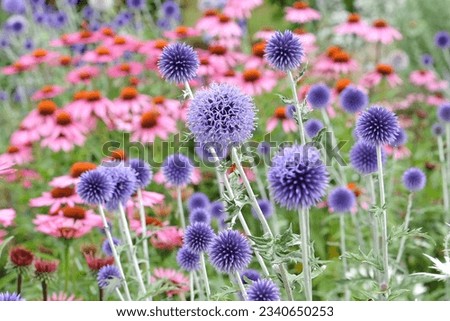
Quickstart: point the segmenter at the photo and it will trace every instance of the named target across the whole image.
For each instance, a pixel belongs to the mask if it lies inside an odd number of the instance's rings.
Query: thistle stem
[[[211,295],[211,293],[209,281],[206,269],[205,259],[204,257],[204,253],[202,252],[200,256],[201,266],[201,270],[203,278],[205,284],[206,294],[207,300],[209,300]]]
[[[381,251],[383,267],[382,283],[382,290],[387,290],[389,286],[389,268],[388,261],[389,259],[388,254],[388,246],[387,223],[387,216],[385,194],[382,159],[381,144],[376,146],[379,183],[380,203],[380,207],[382,211],[381,224]]]
[[[345,257],[346,251],[346,245],[345,224],[345,214],[341,214],[339,218],[340,220],[340,240],[341,256],[343,264],[343,274],[344,280],[346,283],[346,276],[348,269],[348,265],[346,255]],[[349,302],[350,298],[350,291],[347,283],[344,284],[344,300]]]
[[[300,224],[301,238],[302,259],[303,269],[304,289],[306,301],[312,301],[312,286],[311,269],[309,259],[310,253],[309,227],[307,216],[308,214],[308,209],[302,209],[304,208],[298,210],[299,222]]]
[[[125,300],[120,291],[117,287],[115,290],[116,294],[119,298],[121,301],[125,301]]]
[[[190,278],[189,276],[190,284],[190,301],[194,301],[195,300],[194,285],[194,273],[192,272],[190,272]]]
[[[146,216],[143,202],[142,191],[139,187],[137,193],[139,205],[140,222],[141,224],[143,240],[143,250],[144,260],[146,267],[146,283],[149,284],[150,282],[150,259],[148,247],[148,240],[144,238],[148,237],[147,236],[147,229]]]
[[[268,196],[264,185],[260,176],[259,170],[256,164],[252,161],[251,163],[251,167],[253,171],[255,174],[256,181],[261,197],[266,200],[268,199]]]
[[[404,225],[405,225],[405,230],[407,230],[409,226],[413,201],[413,195],[415,195],[411,192],[408,197],[407,211],[406,213]],[[401,261],[403,254],[406,241],[406,236],[403,236],[400,243],[399,250],[397,255],[396,260],[397,265],[399,265]]]
[[[290,70],[286,73],[288,73],[288,77],[291,88],[292,94],[295,104],[298,123],[298,127],[301,144],[304,145],[306,142],[304,129],[302,116],[302,112],[300,108],[300,104],[297,93],[296,87],[296,83],[293,76],[292,72]]]
[[[438,141],[439,157],[441,165],[442,179],[443,196],[445,213],[444,219],[445,221],[449,221],[450,217],[449,216],[449,196],[448,187],[447,172],[445,160],[444,149],[444,144],[442,138],[443,137],[438,136]]]
[[[286,269],[280,267],[280,273],[284,287],[285,287],[286,293],[289,301],[294,301],[294,299],[292,289],[289,285],[288,275]]]
[[[178,211],[180,219],[181,224],[184,230],[186,227],[185,218],[184,213],[182,200],[181,187],[177,187],[177,199]]]
[[[447,176],[450,175],[450,124],[449,122],[446,126],[446,134],[447,152]],[[446,220],[448,224],[450,219],[450,211],[447,211],[447,212]],[[448,180],[447,183],[447,189],[449,185],[449,184]]]
[[[370,221],[372,238],[372,245],[374,252],[375,257],[378,258],[379,256],[380,251],[379,234],[379,226],[375,213],[369,213],[370,217]],[[375,186],[372,174],[369,174],[369,188],[371,196],[371,204],[372,206],[376,204],[377,200],[376,194],[375,191]],[[380,281],[380,277],[378,269],[374,269],[375,275],[377,280]]]
[[[185,88],[188,94],[190,99],[193,99],[194,97],[192,90],[187,80],[184,84],[185,86]]]
[[[131,301],[131,298],[128,286],[123,269],[120,259],[115,246],[113,240],[107,220],[104,211],[103,206],[99,204],[98,208],[102,219],[103,225],[104,230],[106,235],[113,255],[115,263],[118,268],[122,278],[124,281],[124,288],[126,297],[128,301]]]
[[[235,270],[234,274],[236,281],[236,282],[238,285],[242,296],[244,301],[248,300],[247,299],[247,293],[240,276],[238,272],[236,271]]]

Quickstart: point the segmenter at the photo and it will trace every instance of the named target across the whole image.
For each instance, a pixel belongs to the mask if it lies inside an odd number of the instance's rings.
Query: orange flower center
[[[80,38],[85,39],[90,38],[92,36],[92,32],[88,30],[84,30],[80,32]]]
[[[345,63],[349,61],[350,59],[350,55],[347,53],[343,51],[341,51],[336,53],[332,56],[332,60],[337,63]]]
[[[341,51],[342,49],[338,46],[331,46],[327,49],[326,54],[327,56],[331,58],[337,53]]]
[[[147,129],[155,127],[157,124],[160,113],[156,110],[152,110],[142,114],[141,119],[141,127]]]
[[[341,93],[347,86],[351,84],[351,80],[347,78],[341,78],[343,79],[339,79],[336,83],[335,88],[338,93]]]
[[[97,55],[101,56],[105,56],[110,55],[110,50],[107,48],[103,46],[99,46],[101,47],[96,48],[96,51]]]
[[[70,170],[70,176],[73,178],[77,178],[81,176],[82,174],[86,172],[94,169],[97,167],[94,163],[86,162],[77,162],[73,164]]]
[[[73,96],[73,100],[75,101],[76,100],[82,100],[86,99],[87,95],[87,92],[85,91],[78,91],[80,92],[76,92]]]
[[[209,65],[209,59],[207,57],[203,57],[201,58],[200,59],[200,64],[203,65]]]
[[[118,161],[122,161],[126,159],[126,155],[124,150],[120,149],[117,149],[112,152],[111,151],[110,157],[115,160]]]
[[[392,74],[394,71],[393,67],[387,64],[378,64],[376,67],[376,71],[380,74],[386,76]]]
[[[120,36],[116,36],[114,39],[114,44],[117,45],[122,45],[126,44],[127,41],[126,38]]]
[[[16,146],[11,145],[11,146],[8,147],[7,152],[10,154],[14,154],[19,152],[21,150]]]
[[[72,60],[73,59],[69,56],[61,56],[60,59],[60,64],[64,66],[70,65]]]
[[[58,125],[62,126],[66,126],[72,123],[72,119],[70,114],[68,112],[64,111],[60,111],[56,117],[56,121]]]
[[[36,58],[41,58],[45,57],[48,53],[46,50],[42,49],[36,49],[33,53],[32,55]]]
[[[166,40],[162,39],[156,39],[154,43],[154,47],[161,50],[165,48],[168,44],[168,42]]]
[[[231,19],[230,17],[224,14],[219,14],[219,19],[220,23],[228,23]]]
[[[122,90],[120,95],[123,100],[131,100],[135,99],[138,95],[138,92],[136,88],[132,87],[127,87]]]
[[[163,223],[158,219],[153,217],[147,216],[145,220],[146,220],[146,225],[149,225],[158,227],[162,227],[163,225]]]
[[[163,96],[156,96],[154,97],[153,98],[153,103],[156,104],[160,104],[164,103],[165,99],[165,97]]]
[[[94,90],[96,91],[90,91],[86,92],[86,99],[91,102],[98,101],[102,98],[100,91]]]
[[[226,47],[219,45],[211,45],[213,46],[209,46],[209,49],[208,47],[210,53],[216,55],[224,55],[227,51]]]
[[[46,85],[48,86],[45,86],[40,90],[44,93],[52,93],[54,91],[54,87],[50,85]]]
[[[282,106],[275,108],[274,116],[279,119],[286,119],[286,107]]]
[[[184,26],[179,26],[175,29],[175,33],[180,36],[187,36],[188,32],[188,27]]]
[[[381,19],[378,19],[373,22],[373,26],[377,28],[384,28],[388,26],[388,24],[385,20]]]
[[[92,78],[92,74],[89,72],[87,71],[83,71],[79,73],[79,78],[82,80],[88,80]]]
[[[303,1],[298,1],[294,3],[293,6],[296,9],[305,9],[309,7],[308,3],[307,3]]]
[[[263,57],[265,53],[266,42],[262,41],[262,42],[255,43],[252,48],[253,55],[259,57]]]
[[[210,17],[218,15],[218,11],[213,9],[209,9],[205,11],[203,15],[206,17]]]
[[[72,207],[66,207],[62,208],[62,212],[64,217],[71,218],[77,220],[81,220],[85,218],[86,216],[86,210],[80,207],[76,206]]]
[[[358,23],[360,20],[360,15],[355,13],[350,13],[347,19],[347,22],[350,23]]]
[[[227,77],[234,77],[235,75],[235,71],[231,70],[229,70],[225,72],[224,76]]]
[[[136,77],[131,77],[129,80],[129,84],[132,86],[137,86],[139,82],[139,79]]]
[[[246,82],[254,82],[261,78],[261,73],[259,70],[255,69],[248,69],[243,72],[243,77]]]
[[[128,73],[131,71],[131,67],[130,64],[124,63],[125,64],[121,64],[119,67],[120,71]]]
[[[353,190],[354,195],[357,197],[359,197],[362,193],[361,189],[358,187],[356,183],[352,182],[351,182],[347,184],[347,186],[352,192]]]
[[[295,34],[299,35],[303,35],[307,33],[305,29],[301,28],[297,28],[292,32]]]
[[[102,29],[101,32],[104,36],[111,37],[112,37],[116,34],[115,33],[111,28],[106,27]]]
[[[27,68],[22,64],[23,63],[17,62],[13,64],[13,68],[18,71],[23,71]]]
[[[57,106],[53,101],[49,100],[44,100],[40,102],[39,103],[37,107],[39,114],[43,116],[47,116],[51,115],[56,111],[57,107]]]
[[[50,193],[51,193],[52,198],[62,198],[69,197],[75,194],[75,189],[72,187],[66,187],[62,188],[56,187],[57,188],[53,188]]]

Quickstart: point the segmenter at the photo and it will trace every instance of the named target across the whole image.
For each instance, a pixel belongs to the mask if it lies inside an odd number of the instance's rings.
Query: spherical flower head
[[[446,123],[450,122],[450,103],[445,103],[441,105],[440,104],[438,111],[438,117],[442,122],[446,122]]]
[[[399,130],[395,136],[394,140],[393,140],[388,144],[395,147],[399,147],[405,145],[408,139],[408,135],[407,134],[403,128],[399,128]]]
[[[297,69],[301,64],[302,60],[304,56],[304,51],[303,46],[298,37],[294,36],[294,34],[289,30],[282,32],[278,31],[271,37],[267,43],[265,50],[265,57],[271,66],[282,71],[286,72],[290,70]]]
[[[256,281],[248,288],[247,293],[249,301],[280,301],[280,292],[278,287],[272,280],[268,279],[261,279]]]
[[[99,167],[99,170],[104,173],[112,179],[113,185],[113,190],[112,194],[110,198],[105,204],[106,208],[111,211],[118,209],[120,204],[124,205],[128,201],[132,194],[136,191],[137,181],[136,177],[136,173],[133,169],[121,162],[113,161],[115,162],[109,162],[104,166]]]
[[[21,15],[14,15],[10,17],[6,21],[5,25],[5,29],[17,35],[22,33],[26,31],[28,25],[27,21],[25,17]]]
[[[198,270],[200,267],[200,257],[199,253],[196,253],[192,251],[188,248],[187,247],[183,247],[178,251],[176,259],[178,264],[181,268],[182,269],[189,272]]]
[[[228,274],[245,269],[249,264],[252,258],[252,252],[250,244],[244,236],[235,230],[226,230],[221,232],[220,232],[211,245],[209,252],[209,258],[212,265],[220,272]]]
[[[436,123],[432,125],[432,134],[437,137],[437,136],[441,136],[443,135],[445,131],[445,127],[441,124],[440,123]]]
[[[120,286],[120,284],[122,280],[121,274],[119,270],[116,266],[112,265],[108,265],[103,267],[99,270],[97,277],[97,282],[100,288],[105,289],[103,288],[108,288],[112,290]]]
[[[374,106],[362,113],[356,124],[356,133],[359,138],[369,144],[374,145],[379,145],[386,144],[394,140],[399,128],[397,117],[395,114],[382,107]]]
[[[34,274],[35,278],[41,282],[47,282],[47,283],[52,280],[55,276],[55,273],[58,267],[59,263],[58,261],[54,261],[44,260],[39,259],[34,262],[35,271],[34,269]]]
[[[113,252],[110,244],[108,239],[105,239],[102,244],[102,249],[103,253],[107,256],[113,256]],[[121,243],[121,241],[119,239],[113,238],[113,243],[115,247],[120,245]]]
[[[24,248],[20,247],[15,247],[10,250],[9,257],[10,261],[14,267],[27,267],[31,265],[33,261],[34,257],[33,253],[30,251]]]
[[[316,119],[308,119],[304,124],[305,131],[306,135],[310,138],[314,138],[324,127],[323,123],[320,120]]]
[[[192,224],[187,227],[184,236],[184,242],[185,246],[195,253],[199,253],[203,252],[207,250],[211,244],[215,236],[214,232],[210,226],[204,223],[197,222]]]
[[[180,15],[180,9],[178,5],[175,1],[171,0],[167,0],[162,4],[161,9],[162,13],[163,12],[164,17],[169,18],[173,18],[178,19]]]
[[[251,138],[255,128],[256,116],[256,111],[255,106],[251,97],[243,93],[237,87],[224,83],[222,84],[212,84],[209,88],[197,91],[192,101],[188,111],[187,120],[187,124],[189,128],[194,135],[196,141],[202,144],[220,143],[225,145],[234,144],[240,144]]]
[[[265,156],[270,155],[270,151],[271,147],[270,143],[264,141],[258,144],[257,150],[261,155]]]
[[[191,210],[189,217],[189,220],[191,224],[199,222],[200,223],[210,224],[211,216],[210,218],[209,211],[205,208],[193,208],[195,209]]]
[[[166,158],[162,166],[162,170],[163,174],[166,179],[171,185],[178,186],[182,186],[186,185],[190,183],[193,170],[193,166],[189,158],[180,153],[176,153]]]
[[[196,192],[189,198],[187,203],[189,211],[190,210],[191,211],[197,208],[201,208],[205,209],[209,207],[210,203],[210,201],[207,195],[203,193],[199,192]]]
[[[211,217],[221,220],[219,219],[223,219],[226,214],[226,213],[224,205],[222,201],[214,201],[216,202],[212,202],[209,208],[209,212]]]
[[[349,189],[345,187],[338,187],[330,192],[328,199],[328,204],[335,212],[339,213],[343,213],[348,212],[355,206],[356,202],[356,198],[354,193]]]
[[[142,0],[127,0],[126,3],[129,8],[134,9],[144,9],[146,5],[146,1]]]
[[[290,104],[292,105],[287,105],[286,108],[286,117],[290,119],[295,119],[296,113],[296,109],[295,105],[294,105]]]
[[[325,166],[320,159],[320,152],[315,148],[310,146],[294,145],[291,147],[286,147],[277,154],[272,160],[272,165],[268,172],[268,176],[269,186],[272,192],[275,201],[285,208],[289,209],[308,208],[317,204],[324,195],[328,182],[328,174]]]
[[[257,202],[265,218],[269,218],[273,213],[273,209],[272,205],[269,200],[263,199],[258,199]],[[256,211],[253,207],[251,211],[252,213],[252,215],[256,218],[258,218]]]
[[[358,173],[363,174],[370,174],[375,172],[378,170],[377,159],[376,147],[368,144],[364,142],[359,141],[354,145],[350,151],[350,162],[353,167]],[[384,164],[386,157],[385,153],[383,148],[382,151],[382,160]]]
[[[340,103],[344,110],[350,113],[355,113],[360,111],[364,109],[368,104],[369,98],[368,100],[368,95],[361,90],[353,86],[347,86],[340,95]]]
[[[2,0],[1,2],[1,6],[4,11],[11,14],[21,14],[25,13],[26,5],[26,4],[24,0]]]
[[[426,176],[423,172],[422,170],[412,167],[414,168],[410,168],[404,172],[402,180],[405,187],[411,192],[416,192],[421,190],[425,187],[426,181]]]
[[[148,163],[143,160],[136,158],[135,159],[131,159],[129,162],[130,167],[135,171],[136,175],[137,182],[137,186],[140,188],[145,188],[150,182],[152,178],[152,172],[150,167]]]
[[[308,92],[306,99],[310,106],[314,109],[320,109],[324,108],[328,105],[330,100],[331,94],[330,90],[328,86],[324,84],[313,84]]]
[[[169,82],[178,83],[185,83],[195,78],[199,64],[198,56],[192,47],[182,43],[175,43],[167,46],[163,49],[158,65],[159,70],[164,78]]]
[[[84,173],[80,176],[80,180],[77,186],[77,192],[83,201],[88,204],[95,205],[104,204],[112,197],[114,186],[112,178],[105,173],[97,169],[98,170],[92,170]]]
[[[0,301],[26,301],[20,296],[21,295],[14,292],[11,293],[7,292],[0,292]]]
[[[450,48],[450,33],[449,33],[446,31],[440,31],[436,33],[434,38],[435,44],[437,47],[443,49]]]
[[[247,269],[241,273],[241,279],[244,284],[247,284],[249,280],[253,282],[259,280],[261,277],[258,271],[251,269]]]

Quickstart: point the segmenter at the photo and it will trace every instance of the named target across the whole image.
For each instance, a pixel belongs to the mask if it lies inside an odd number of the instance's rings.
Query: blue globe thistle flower
[[[269,218],[273,213],[273,209],[272,205],[269,200],[263,199],[258,199],[257,201],[260,208],[265,218]],[[254,208],[251,209],[252,215],[256,218],[258,218],[257,214]]]
[[[432,127],[432,134],[437,137],[437,136],[441,136],[444,135],[445,131],[445,127],[442,124],[438,123],[434,123]]]
[[[186,228],[184,236],[184,245],[188,248],[195,253],[199,253],[203,252],[207,250],[211,244],[215,236],[214,232],[210,226],[204,223],[197,222],[190,225]]]
[[[172,18],[178,20],[180,16],[180,9],[178,5],[175,1],[171,0],[167,0],[162,4],[161,9],[162,12],[164,17],[168,18]]]
[[[405,145],[408,139],[408,135],[407,134],[403,128],[399,127],[399,130],[395,136],[394,140],[393,140],[388,144],[394,147],[399,147]]]
[[[263,141],[264,142],[259,143],[257,149],[257,150],[261,155],[266,156],[270,155],[271,145],[270,143]]]
[[[126,3],[129,8],[134,9],[144,9],[146,6],[146,1],[142,0],[127,0]]]
[[[294,105],[290,104],[292,105],[287,105],[286,108],[286,117],[290,119],[295,119],[296,112],[296,108],[295,105]]]
[[[171,185],[178,186],[182,186],[190,183],[193,170],[193,166],[189,158],[180,153],[176,153],[166,158],[162,166],[162,170],[163,174],[166,179]]]
[[[429,54],[423,54],[421,58],[421,60],[422,64],[426,67],[432,66],[434,62],[434,61],[433,57]]]
[[[328,182],[328,174],[325,166],[320,159],[320,153],[316,148],[308,146],[294,145],[295,146],[285,148],[276,155],[272,160],[272,165],[268,172],[268,176],[269,186],[276,202],[288,209],[308,208],[317,204],[324,195]]]
[[[221,201],[214,201],[216,202],[212,202],[209,209],[210,216],[217,219],[223,219],[226,214],[225,208],[223,202]]]
[[[330,192],[328,199],[328,204],[335,212],[340,213],[349,212],[356,203],[356,199],[355,195],[352,191],[345,187],[338,187]]]
[[[136,186],[137,182],[136,177],[136,172],[131,168],[126,166],[121,162],[111,162],[104,166],[99,167],[99,170],[104,173],[112,179],[113,185],[113,192],[111,198],[107,201],[105,205],[108,210],[112,211],[118,209],[120,204],[124,205],[128,201],[131,196],[136,190]]]
[[[189,272],[199,270],[200,266],[200,254],[194,252],[188,248],[184,246],[178,251],[176,259],[179,266],[184,270]]]
[[[449,33],[446,31],[440,31],[436,33],[434,38],[435,44],[438,48],[445,49],[450,48],[450,33]]]
[[[21,296],[21,295],[14,292],[0,292],[0,301],[25,301]]]
[[[330,89],[327,85],[323,84],[319,83],[321,84],[315,84],[311,86],[307,95],[306,99],[310,106],[314,109],[321,109],[326,107],[329,103],[331,95]]]
[[[24,16],[20,15],[12,15],[6,20],[5,25],[5,29],[10,32],[16,35],[19,35],[25,32],[26,32],[28,26],[28,22],[26,18]]]
[[[251,97],[243,93],[236,87],[232,85],[223,83],[224,84],[213,84],[208,88],[203,90],[197,91],[192,101],[188,111],[187,122],[188,127],[194,135],[197,142],[204,144],[218,143],[226,145],[233,144],[240,144],[252,137],[252,134],[255,128],[256,117],[255,112],[255,106]]]
[[[113,256],[113,252],[108,239],[105,239],[102,244],[102,250],[105,255],[109,256]],[[118,246],[121,245],[121,241],[119,239],[115,238],[113,238],[113,242],[114,246]]]
[[[205,208],[193,208],[195,209],[191,210],[189,217],[189,221],[191,224],[196,223],[201,223],[210,224],[211,218],[209,214],[209,211]]]
[[[248,288],[247,293],[249,301],[280,301],[280,292],[278,287],[272,280],[268,279],[261,279],[256,281]]]
[[[244,284],[248,284],[247,279],[253,282],[259,280],[261,277],[258,271],[251,269],[247,269],[241,273],[241,279],[243,283]]]
[[[397,116],[393,113],[382,107],[374,106],[362,113],[356,124],[356,132],[359,138],[371,145],[379,145],[386,144],[392,141],[399,130],[399,126]]]
[[[358,173],[363,174],[368,174],[376,172],[378,169],[377,160],[376,147],[372,145],[368,145],[367,143],[363,142],[357,142],[352,148],[349,155],[350,157],[350,162],[353,167]],[[382,160],[384,164],[386,157],[385,153],[383,148],[382,151]]]
[[[368,104],[369,100],[368,95],[361,90],[353,86],[348,86],[340,93],[340,103],[344,110],[350,113],[355,113],[360,111],[364,109]]]
[[[252,258],[252,252],[251,247],[247,239],[237,231],[233,230],[226,230],[219,233],[212,243],[209,250],[209,259],[214,268],[220,272],[225,273],[230,273],[243,270],[248,266]]]
[[[438,111],[438,118],[443,122],[450,122],[450,103],[445,103],[441,105],[440,104]]]
[[[0,49],[4,49],[9,47],[10,45],[10,40],[3,36],[0,36]]]
[[[158,67],[162,75],[167,81],[175,83],[183,83],[191,80],[195,78],[199,64],[198,56],[192,47],[182,43],[176,43],[168,45],[164,48],[158,63]]]
[[[33,12],[33,21],[37,24],[41,25],[46,23],[48,18],[48,14],[47,14],[43,12]]]
[[[61,11],[60,11],[53,14],[50,16],[49,25],[52,27],[59,29],[63,28],[67,23],[68,21],[68,17],[66,13]]]
[[[267,43],[265,50],[265,57],[271,66],[275,68],[285,72],[298,68],[301,64],[302,60],[304,56],[304,51],[303,46],[298,37],[294,36],[294,34],[289,30],[282,32],[278,31],[271,37]]]
[[[137,185],[140,188],[144,188],[149,184],[151,180],[153,175],[150,167],[148,163],[140,159],[136,158],[129,160],[129,164],[131,168],[135,171],[136,175]]]
[[[208,208],[210,204],[210,200],[206,194],[199,192],[193,193],[187,202],[188,208],[191,211],[197,208],[201,208],[204,209]]]
[[[411,192],[416,192],[421,190],[425,187],[426,181],[426,176],[423,172],[422,170],[412,167],[414,168],[410,168],[404,172],[402,180],[405,187]]]
[[[10,14],[21,14],[25,13],[26,5],[26,4],[24,0],[2,0],[1,5],[2,9],[6,12]]]
[[[122,280],[122,278],[119,270],[116,266],[112,265],[106,265],[99,270],[97,276],[97,282],[100,288],[110,288],[111,290],[116,288],[119,287]]]
[[[114,184],[112,178],[105,173],[97,169],[98,170],[92,170],[84,173],[80,176],[80,180],[77,186],[77,192],[83,201],[88,204],[94,205],[105,204],[112,196],[114,188]]]
[[[310,138],[314,138],[324,127],[323,123],[320,120],[316,119],[308,119],[304,124],[305,131],[306,135]]]

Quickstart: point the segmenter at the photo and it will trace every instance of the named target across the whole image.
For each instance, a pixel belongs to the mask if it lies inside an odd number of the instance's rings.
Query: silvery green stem
[[[221,180],[224,184],[227,192],[230,198],[235,198],[234,192],[230,184],[228,179],[224,173],[219,172],[218,167],[220,164],[215,149],[212,147],[209,148],[210,152],[213,157],[216,171],[221,178]],[[263,273],[266,277],[270,275],[266,265],[263,259],[259,253],[255,248],[254,250],[255,256],[262,269]],[[243,216],[241,211],[239,209],[238,217],[246,235],[253,236]],[[226,198],[225,192],[222,188],[221,198]],[[252,247],[255,245],[253,241],[250,240]]]
[[[200,291],[201,287],[200,286],[199,278],[197,274],[197,270],[195,273],[194,271],[194,278],[195,286],[198,292],[197,292],[199,295],[199,300],[201,301],[205,300],[204,299],[203,291]]]
[[[144,207],[143,203],[142,192],[141,188],[138,188],[137,193],[139,205],[139,210],[140,220],[143,238],[147,238],[147,229],[146,216]],[[144,260],[146,267],[146,283],[149,284],[150,282],[150,259],[148,247],[148,240],[146,239],[142,242],[143,244],[143,248]]]
[[[383,266],[383,271],[382,280],[384,284],[382,284],[383,289],[388,289],[389,285],[389,266],[388,262],[389,258],[388,249],[387,221],[387,216],[385,194],[382,159],[381,144],[376,146],[378,168],[379,184],[380,203],[380,207],[382,212],[381,223],[381,250]]]
[[[128,301],[131,301],[131,298],[128,286],[123,269],[120,259],[115,246],[113,240],[110,230],[103,207],[100,203],[98,206],[101,218],[102,218],[103,226],[106,235],[113,255],[115,263],[120,273],[123,280],[124,288],[126,297]]]
[[[203,280],[205,284],[206,294],[207,300],[209,300],[211,295],[211,293],[209,281],[206,269],[205,258],[204,259],[204,255],[203,251],[200,255],[201,270],[203,278]]]
[[[118,296],[121,301],[125,301],[124,298],[121,293],[119,289],[117,287],[115,290],[116,295]]]
[[[294,301],[294,299],[292,289],[289,285],[288,275],[286,269],[280,267],[280,274],[282,278],[283,285],[285,285],[285,287],[287,295],[289,301]]]
[[[450,209],[449,206],[449,194],[448,187],[447,172],[445,160],[444,150],[444,146],[443,142],[442,137],[438,136],[438,140],[439,158],[441,164],[442,180],[443,195],[444,203],[445,215],[444,219],[447,221],[450,219],[449,214]]]
[[[341,254],[343,265],[343,274],[344,280],[347,280],[346,279],[346,275],[348,271],[348,269],[347,258],[345,257],[346,251],[346,245],[345,224],[345,214],[340,214],[340,242]],[[344,287],[344,300],[349,302],[350,298],[350,291],[347,282],[345,281]]]
[[[302,116],[302,112],[300,108],[300,104],[297,93],[296,87],[296,83],[293,76],[292,72],[290,70],[286,73],[288,73],[288,77],[291,88],[293,98],[295,103],[296,111],[298,122],[298,127],[301,144],[304,145],[306,142],[304,128]]]
[[[372,244],[375,256],[378,257],[379,255],[379,228],[375,213],[371,213],[370,216],[370,221],[372,233],[372,238],[373,244]],[[371,197],[371,206],[375,205],[377,200],[376,196],[374,182],[372,173],[371,175],[370,173],[368,177],[369,179],[369,186]],[[379,270],[375,270],[377,275]]]
[[[240,290],[242,296],[245,302],[246,300],[247,302],[247,293],[240,276],[239,272],[236,271],[233,273]]]
[[[407,230],[409,225],[413,201],[413,193],[411,192],[408,197],[407,211],[406,213],[404,225],[405,225],[405,230]],[[399,250],[397,255],[396,260],[397,265],[399,265],[401,261],[403,254],[406,241],[406,236],[403,236],[401,239]]]
[[[188,94],[190,99],[193,99],[194,98],[193,93],[190,86],[188,81],[187,81],[184,83],[185,87],[185,88]]]
[[[194,274],[191,270],[189,278],[190,282],[190,300],[193,301],[195,300],[194,285]]]
[[[280,229],[279,224],[276,207],[274,199],[270,189],[269,188],[268,196],[269,194],[269,199],[273,209],[273,216],[271,222],[272,220],[274,230],[276,235],[280,234]],[[266,168],[266,178],[267,176],[267,166]]]
[[[312,301],[312,284],[311,269],[309,260],[310,254],[309,226],[308,222],[308,218],[307,218],[309,210],[303,208],[298,210],[299,221],[300,225],[301,237],[302,260],[303,266],[304,291],[305,293],[306,301]]]
[[[266,200],[268,199],[267,193],[264,185],[261,179],[259,171],[257,165],[256,165],[253,160],[251,163],[251,167],[255,174],[256,184],[257,182],[258,189],[262,198]]]
[[[446,134],[447,152],[447,176],[449,176],[450,174],[450,123],[447,123],[446,126]],[[446,220],[447,222],[450,218],[449,215],[450,215],[449,211],[447,211],[447,215]],[[450,184],[447,180],[447,186]]]
[[[125,241],[126,245],[131,257],[131,262],[133,266],[135,272],[139,287],[139,291],[142,296],[146,293],[146,289],[143,280],[141,272],[133,245],[131,235],[129,230],[125,212],[123,207],[121,203],[119,203],[119,218],[122,222],[122,227],[124,228],[124,232],[126,239]]]
[[[186,227],[184,212],[183,207],[181,191],[181,187],[177,187],[177,197],[178,211],[182,227],[183,227],[184,230]]]

